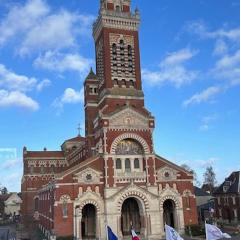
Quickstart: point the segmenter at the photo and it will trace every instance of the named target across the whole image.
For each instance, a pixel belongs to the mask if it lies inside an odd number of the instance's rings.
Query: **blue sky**
[[[146,106],[156,118],[156,128],[154,134],[156,152],[178,164],[186,163],[196,170],[201,181],[205,166],[213,165],[220,183],[232,170],[240,170],[240,157],[239,153],[240,141],[240,37],[240,2],[236,0],[179,0],[135,0],[132,5],[139,8],[141,13],[140,39],[142,75]],[[91,25],[97,15],[99,0],[47,0],[0,0],[0,182],[12,191],[19,191],[22,172],[22,149],[24,145],[30,150],[40,150],[46,147],[50,150],[59,149],[63,140],[76,136],[78,123],[84,125],[82,83],[91,66],[95,67],[94,45],[91,33]]]

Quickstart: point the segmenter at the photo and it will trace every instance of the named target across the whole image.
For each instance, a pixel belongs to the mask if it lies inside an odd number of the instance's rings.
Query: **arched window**
[[[120,50],[124,50],[124,40],[120,40]]]
[[[132,46],[130,45],[128,45],[128,56],[132,56]]]
[[[113,54],[117,54],[117,46],[114,42],[114,44],[112,44],[112,52]]]
[[[140,163],[138,158],[135,158],[134,161],[134,167],[135,169],[139,169],[140,167]]]
[[[125,160],[125,171],[127,172],[131,172],[131,169],[130,160],[131,159],[127,158]]]
[[[134,82],[135,81],[131,80],[129,82],[130,87],[134,87]]]
[[[119,5],[116,5],[116,11],[119,12],[120,12],[121,9]]]
[[[67,218],[68,216],[68,210],[67,205],[68,207],[67,201],[64,201],[62,204],[62,210],[63,218]]]
[[[120,158],[119,157],[116,161],[116,169],[122,169],[122,163]]]
[[[55,167],[52,163],[51,168],[51,173],[54,173],[55,171]]]
[[[114,79],[114,85],[117,86],[118,84],[118,79]]]
[[[126,80],[124,78],[122,81],[122,86],[124,86],[125,88],[126,84]]]

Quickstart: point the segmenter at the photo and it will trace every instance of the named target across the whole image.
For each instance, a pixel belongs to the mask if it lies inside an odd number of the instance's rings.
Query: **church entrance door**
[[[137,200],[133,198],[127,198],[123,203],[121,213],[121,228],[123,236],[126,236],[131,235],[131,230],[132,228],[137,232],[135,233],[140,234],[141,228],[141,219],[140,215],[139,206]]]
[[[165,201],[163,205],[164,214],[163,215],[164,219],[163,219],[166,224],[174,228],[176,227],[175,224],[175,205],[173,201],[169,199]]]
[[[86,204],[88,205],[85,205],[82,211],[82,218],[81,225],[82,235],[82,239],[96,239],[96,211],[95,206],[91,204]]]

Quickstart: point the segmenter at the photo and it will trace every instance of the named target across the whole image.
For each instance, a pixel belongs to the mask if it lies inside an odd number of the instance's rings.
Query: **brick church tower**
[[[100,5],[99,15],[93,26],[93,35],[95,42],[96,66],[96,75],[92,69],[84,81],[85,97],[85,137],[78,136],[65,141],[61,147],[61,151],[52,152],[47,150],[38,152],[29,151],[24,147],[24,172],[22,184],[23,200],[22,211],[24,216],[29,218],[33,217],[46,236],[53,239],[57,236],[73,236],[77,239],[105,239],[105,225],[109,224],[121,240],[129,236],[131,227],[135,229],[142,239],[161,239],[164,235],[164,221],[182,233],[184,226],[197,223],[196,203],[193,188],[193,174],[155,154],[152,136],[155,125],[154,118],[144,105],[144,95],[142,90],[139,41],[138,33],[140,20],[139,10],[131,11],[131,0],[101,0]]]

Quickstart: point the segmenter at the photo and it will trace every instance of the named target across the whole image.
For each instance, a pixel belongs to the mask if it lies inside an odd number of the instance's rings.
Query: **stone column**
[[[82,216],[80,215],[78,215],[76,219],[76,227],[77,237],[76,235],[77,239],[77,240],[81,240],[82,238],[81,224]]]
[[[99,229],[100,231],[100,227],[99,220],[100,222],[99,215],[97,212],[96,221],[96,231],[95,236],[96,234],[96,239],[99,239],[100,238],[100,234]]]

